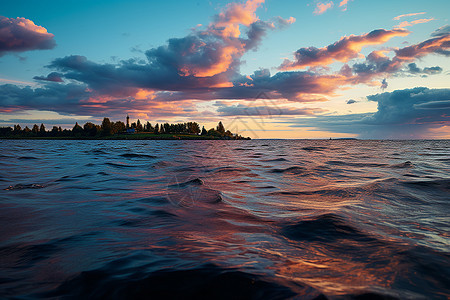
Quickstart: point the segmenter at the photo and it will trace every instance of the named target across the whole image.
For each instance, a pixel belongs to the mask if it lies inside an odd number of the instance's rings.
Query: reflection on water
[[[308,299],[352,297],[437,298],[447,299],[450,295],[450,236],[449,231],[450,141],[309,141],[305,140],[197,141],[4,141],[0,142],[0,283],[0,295],[5,297],[142,298],[287,298],[297,296]]]

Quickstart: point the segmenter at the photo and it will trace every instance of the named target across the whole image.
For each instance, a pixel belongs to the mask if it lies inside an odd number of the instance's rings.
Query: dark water
[[[295,140],[210,141],[12,141],[2,140],[0,147],[0,298],[57,298],[90,299],[103,298],[136,299],[164,298],[299,299],[446,299],[450,297],[450,141],[315,141]]]

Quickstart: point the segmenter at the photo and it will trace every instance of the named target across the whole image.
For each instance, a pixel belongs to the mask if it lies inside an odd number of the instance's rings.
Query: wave
[[[411,187],[421,189],[425,188],[430,189],[437,189],[450,192],[450,179],[435,179],[433,180],[414,180],[400,181],[402,184]]]
[[[180,187],[195,186],[199,186],[204,185],[204,181],[203,180],[199,178],[194,178],[196,179],[189,180],[185,182],[172,184],[173,185],[169,185],[169,187]]]
[[[288,161],[287,159],[283,158],[277,158],[279,159],[275,159],[261,160],[264,162],[279,162]]]
[[[116,163],[110,162],[106,162],[105,164],[113,167],[120,168],[132,168],[141,167],[143,166],[135,165],[131,165],[123,163]]]
[[[87,154],[98,155],[108,155],[111,153],[104,151],[106,150],[98,149],[94,149],[90,150],[87,150],[83,152]]]
[[[388,164],[380,163],[375,163],[357,162],[349,162],[332,160],[330,161],[325,162],[330,165],[343,166],[362,167],[385,167],[389,166]]]
[[[123,153],[125,154],[120,154],[119,156],[127,158],[149,158],[154,159],[158,157],[156,156],[145,154],[128,153]]]
[[[399,164],[390,165],[389,167],[392,168],[413,168],[414,166],[413,162],[407,161]]]
[[[226,166],[228,167],[220,167],[209,170],[207,172],[217,173],[221,173],[232,172],[232,173],[237,172],[241,173],[242,172],[251,172],[251,170],[247,168],[239,167],[232,167]]]
[[[292,174],[296,175],[303,174],[307,173],[308,171],[306,168],[298,166],[292,166],[294,167],[290,167],[283,169],[274,169],[269,172],[276,173],[281,173]]]
[[[72,279],[62,284],[54,290],[37,295],[43,297],[57,297],[79,299],[145,299],[149,297],[157,299],[278,299],[290,298],[297,295],[288,287],[265,279],[260,276],[231,268],[224,268],[210,263],[193,268],[183,270],[169,269],[155,271],[148,274],[135,269],[129,270],[118,276],[106,268],[83,272]]]
[[[39,159],[37,157],[29,156],[20,156],[22,157],[18,157],[18,159],[23,160],[35,160]]]
[[[121,219],[113,221],[112,224],[122,227],[133,227],[152,228],[156,228],[167,225],[172,224],[179,223],[178,216],[167,211],[163,210],[152,210],[150,211],[145,209],[141,209],[139,213],[141,215],[140,217]],[[137,211],[132,211],[135,213]]]
[[[325,189],[305,191],[279,191],[270,193],[270,195],[295,196],[319,196],[328,197],[325,199],[329,200],[328,196],[333,196],[341,198],[353,198],[361,194],[360,190],[356,188],[352,188],[346,189],[339,188],[335,189]]]
[[[209,203],[213,204],[223,202],[223,197],[221,192],[217,190],[210,188],[205,185],[204,181],[199,178],[195,178],[184,182],[179,182],[174,178],[176,182],[168,185],[167,196],[171,203],[177,206],[186,207],[193,206],[194,204]]]
[[[328,149],[327,147],[315,146],[311,146],[307,147],[303,147],[302,150],[309,151],[322,151]]]
[[[284,226],[282,230],[283,235],[293,240],[304,241],[319,241],[327,243],[335,243],[340,239],[355,240],[365,242],[370,242],[377,241],[376,239],[365,234],[348,223],[345,218],[342,217],[335,214],[325,214],[316,217],[310,220],[302,220],[292,224]]]

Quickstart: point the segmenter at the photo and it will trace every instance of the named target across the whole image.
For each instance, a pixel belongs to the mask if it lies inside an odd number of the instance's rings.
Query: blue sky
[[[172,122],[196,120],[211,127],[219,120],[232,124],[240,123],[247,134],[255,137],[318,138],[332,136],[380,137],[369,135],[377,130],[361,132],[331,126],[341,115],[351,127],[350,115],[379,114],[380,101],[369,101],[367,96],[426,86],[436,96],[435,89],[441,90],[439,101],[449,100],[449,69],[448,14],[450,7],[449,1],[371,1],[353,0],[340,7],[341,1],[260,1],[250,8],[249,2],[203,1],[191,2],[157,1],[3,1],[0,5],[0,16],[11,23],[18,18],[25,18],[46,29],[57,45],[39,48],[7,48],[11,35],[2,37],[0,30],[0,108],[0,125],[11,125],[20,121],[25,124],[37,122],[66,125],[87,120],[100,121],[104,115],[121,120],[125,114],[152,122]],[[351,35],[360,36],[365,42],[366,34],[379,29],[386,30],[387,39],[362,46],[359,51],[331,63],[321,64],[322,60],[315,58],[314,66],[295,61],[294,53],[300,49],[323,48]],[[355,64],[375,65],[366,59],[374,51],[383,51],[388,58],[396,60],[395,50],[419,44],[432,39],[432,33],[442,27],[439,44],[430,52],[420,49],[389,71],[378,71],[369,78],[362,78],[368,73],[356,73]],[[225,62],[225,68],[213,69],[224,62],[217,53],[187,56],[185,61],[162,62],[163,46],[167,46],[169,39],[178,38],[176,47],[184,47],[196,37],[201,41],[206,33],[212,34],[211,24],[215,24],[214,41],[207,38],[205,47],[216,49],[218,45],[231,51],[232,61]],[[386,132],[385,136],[395,138],[450,138],[449,119],[441,119],[406,130],[389,132],[389,126],[368,125]],[[280,113],[255,117],[236,111],[245,107],[260,107],[266,105],[276,107]],[[232,17],[241,7],[252,21],[237,22],[217,17],[228,12]],[[241,35],[231,37],[216,33],[224,21],[231,28],[238,26]],[[261,30],[252,47],[241,48],[251,40],[246,34],[253,25]],[[163,82],[156,83],[151,76],[156,76],[162,63],[167,74],[166,82],[171,82],[170,86]],[[411,116],[408,122],[418,122],[416,116],[424,115],[414,107],[423,107],[421,102],[409,107]],[[257,76],[253,73],[260,70],[271,73],[257,84],[256,77],[245,83],[247,76]],[[345,63],[353,69],[352,76],[336,78]],[[53,72],[59,73],[62,82],[38,80]],[[430,112],[432,116],[450,115],[449,108],[445,105],[437,111]],[[73,56],[85,57],[87,63],[78,59],[75,66],[61,59]],[[297,67],[287,70],[279,69],[285,59]],[[137,67],[148,70],[139,74],[121,75]],[[332,88],[314,88],[318,81],[333,84]],[[269,95],[270,101],[255,98],[259,91]],[[117,69],[117,73],[98,78],[113,66]],[[319,14],[318,6],[330,4],[331,8]],[[150,58],[146,50],[159,49]],[[125,87],[110,92],[110,85]],[[84,110],[86,103],[100,103]],[[88,91],[74,95],[73,89]],[[415,14],[395,20],[395,16]],[[167,71],[168,66],[175,68],[175,73]],[[310,72],[300,77],[295,72]],[[148,60],[158,58],[159,65]],[[314,82],[304,76],[314,76]],[[438,101],[435,99],[422,99],[421,101]],[[125,66],[123,61],[134,59]],[[192,85],[199,89],[192,93]],[[356,103],[346,104],[352,98]],[[328,116],[330,123],[323,125]],[[323,100],[318,103],[310,98]],[[239,39],[247,41],[236,44]],[[387,86],[381,85],[384,78]],[[323,58],[331,53],[325,52]]]

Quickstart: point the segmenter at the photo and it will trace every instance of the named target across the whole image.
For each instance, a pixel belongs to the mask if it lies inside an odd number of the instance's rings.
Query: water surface
[[[450,165],[450,141],[270,140],[234,141],[116,141],[1,140],[0,146],[0,296],[7,298],[208,298],[286,298],[325,299],[388,297],[403,299],[447,299],[450,295],[450,227],[449,223]]]

